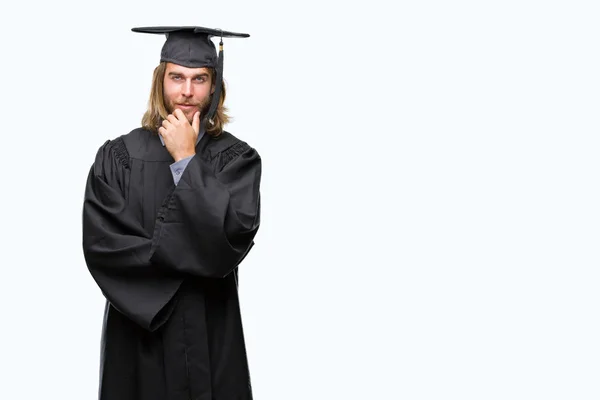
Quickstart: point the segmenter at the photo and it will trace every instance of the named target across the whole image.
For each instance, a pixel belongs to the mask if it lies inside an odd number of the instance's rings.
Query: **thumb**
[[[199,134],[200,122],[200,112],[196,112],[194,115],[192,123],[192,126],[196,134]]]

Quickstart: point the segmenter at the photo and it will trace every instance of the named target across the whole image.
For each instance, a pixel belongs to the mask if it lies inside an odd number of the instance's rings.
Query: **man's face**
[[[163,84],[164,90],[164,96],[167,109],[172,114],[177,107],[182,110],[191,125],[195,111],[201,111],[208,102],[211,91],[211,84],[209,70],[206,68],[189,68],[171,63],[167,63]]]

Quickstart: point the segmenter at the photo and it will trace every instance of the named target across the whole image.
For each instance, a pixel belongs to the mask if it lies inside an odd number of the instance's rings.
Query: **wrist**
[[[179,153],[173,156],[175,162],[178,162],[184,159],[192,156],[195,155],[195,151],[191,152],[181,153]]]

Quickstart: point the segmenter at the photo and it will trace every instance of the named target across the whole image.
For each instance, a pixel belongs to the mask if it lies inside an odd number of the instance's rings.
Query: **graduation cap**
[[[216,111],[221,94],[223,75],[223,37],[242,38],[250,37],[249,34],[232,32],[216,29],[194,26],[167,26],[165,27],[141,27],[131,28],[134,32],[166,35],[166,40],[161,51],[160,62],[169,62],[191,68],[207,67],[215,69],[216,73],[215,91],[207,114],[203,116],[200,126],[199,138],[204,134],[206,122],[212,119]],[[218,57],[214,44],[210,39],[212,37],[220,37]]]

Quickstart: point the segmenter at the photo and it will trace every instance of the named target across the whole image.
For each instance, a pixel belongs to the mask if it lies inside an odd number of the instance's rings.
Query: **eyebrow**
[[[193,78],[204,77],[208,78],[207,77],[210,75],[207,73],[202,73],[194,75],[193,74]],[[184,76],[184,74],[179,72],[169,72],[168,75],[171,76]]]

